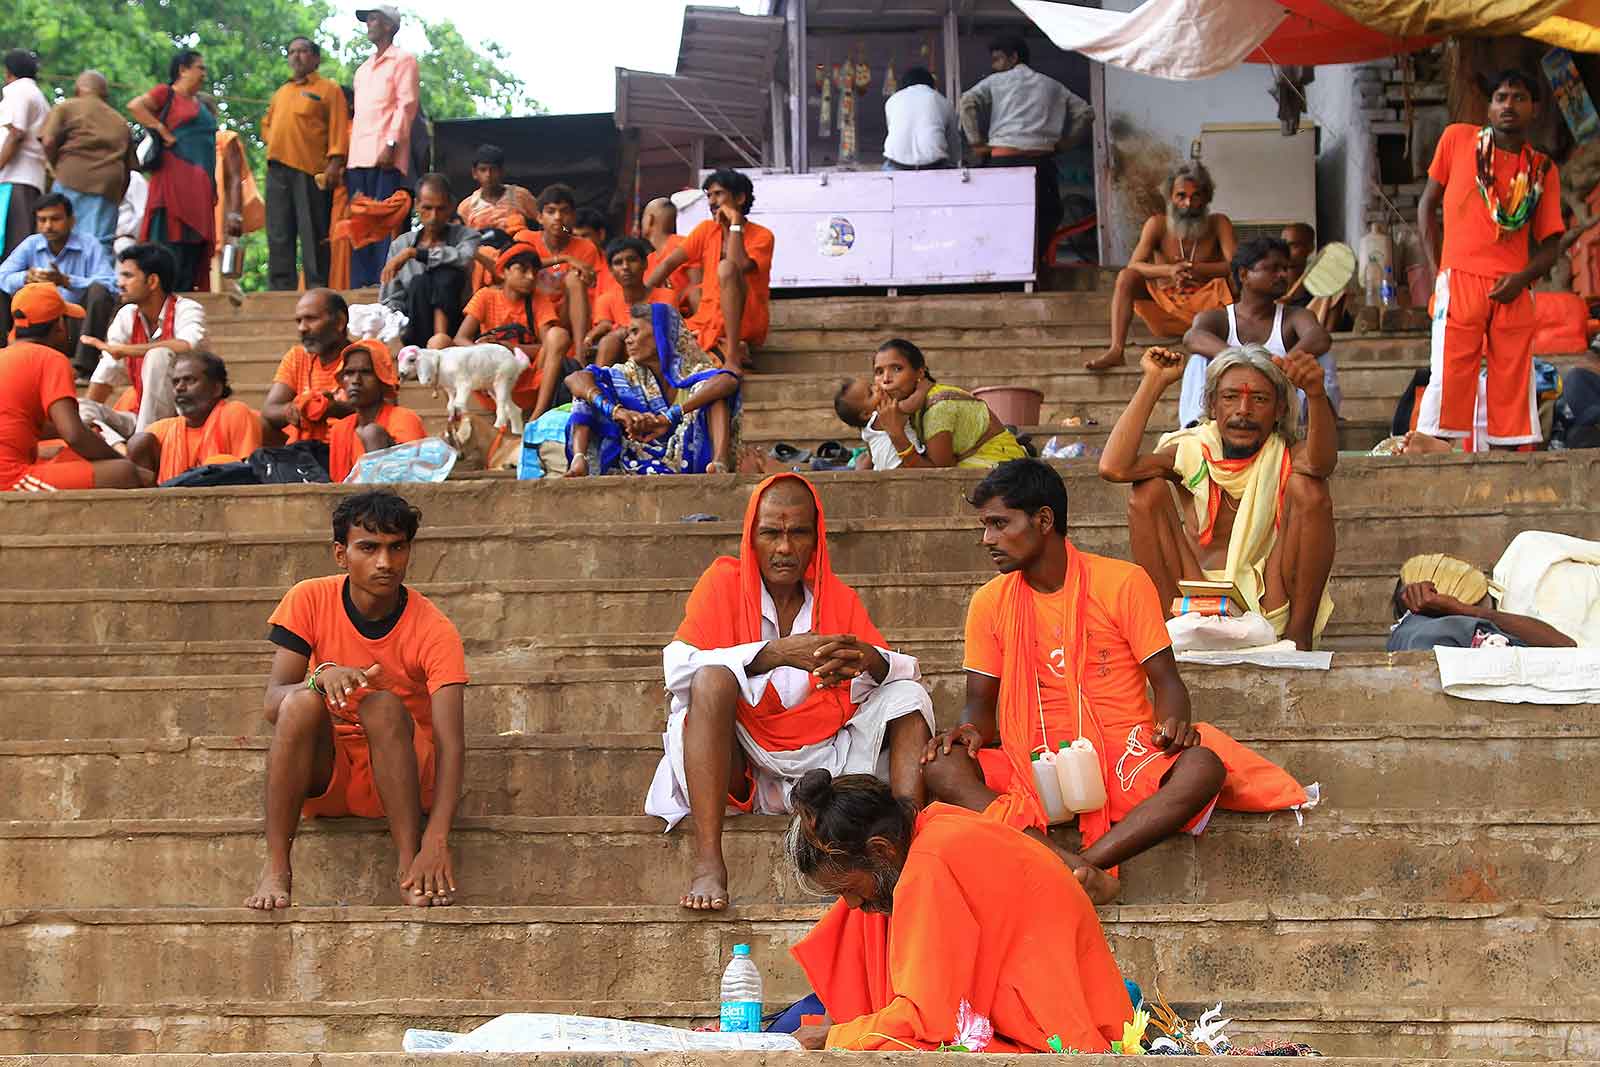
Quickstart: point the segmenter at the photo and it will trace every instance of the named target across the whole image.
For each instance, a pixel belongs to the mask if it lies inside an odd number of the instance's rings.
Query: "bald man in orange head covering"
[[[920,757],[933,729],[932,706],[915,658],[890,651],[855,593],[831,571],[822,504],[811,483],[796,475],[782,473],[759,484],[747,507],[739,557],[717,558],[696,583],[674,641],[664,650],[665,681],[673,699],[662,758],[645,809],[672,824],[693,813],[695,840],[694,873],[680,904],[694,910],[720,910],[729,904],[728,877],[721,846],[721,827],[726,810],[772,814],[789,811],[789,792],[800,775],[817,768],[836,773],[874,773],[887,778],[897,794],[921,803]]]

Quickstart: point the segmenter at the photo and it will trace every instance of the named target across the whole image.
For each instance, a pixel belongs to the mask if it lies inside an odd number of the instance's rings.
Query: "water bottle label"
[[[756,1001],[731,1001],[721,1004],[720,1030],[724,1032],[758,1033],[761,1029],[761,1003]]]

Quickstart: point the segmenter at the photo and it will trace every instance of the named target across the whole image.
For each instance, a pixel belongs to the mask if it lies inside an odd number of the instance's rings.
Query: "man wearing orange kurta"
[[[1209,724],[1192,724],[1189,695],[1178,673],[1155,586],[1138,565],[1080,552],[1065,538],[1066,490],[1057,471],[1036,459],[1001,463],[973,492],[985,544],[1001,574],[974,594],[966,624],[967,697],[961,725],[930,742],[925,768],[928,791],[933,798],[973,809],[1045,840],[1048,819],[1034,786],[1031,755],[1084,737],[1094,746],[1107,799],[1103,808],[1078,815],[1082,854],[1060,852],[1096,903],[1109,903],[1119,892],[1115,866],[1178,832],[1201,833],[1213,810],[1272,811],[1313,805],[1318,794]]]
[[[702,575],[690,596],[684,620],[662,656],[672,707],[664,739],[665,750],[644,809],[674,826],[684,815],[694,815],[694,856],[692,880],[680,903],[691,910],[722,910],[731,900],[720,834],[726,810],[774,815],[789,810],[789,792],[801,774],[820,767],[833,773],[875,773],[888,779],[896,794],[919,804],[922,799],[920,758],[932,731],[932,705],[914,658],[889,651],[856,594],[831,570],[822,506],[812,485],[795,474],[781,474],[765,480],[749,498],[739,557],[718,557]]]
[[[242,460],[261,446],[261,422],[258,414],[242,402],[229,399],[232,393],[225,363],[213,353],[202,350],[180,355],[173,363],[171,374],[177,416],[156,421],[147,430],[134,436],[128,443],[128,457],[145,469],[154,472],[158,484],[201,465]]]
[[[351,344],[343,351],[339,379],[345,397],[356,413],[329,422],[329,476],[333,483],[343,482],[358,460],[367,453],[422,439],[427,434],[420,418],[415,412],[395,403],[400,382],[393,357],[382,340],[364,339]]]
[[[962,1044],[972,1052],[1046,1052],[1053,1038],[1081,1053],[1106,1053],[1132,1015],[1132,1005],[1088,895],[1046,846],[976,813],[937,802],[917,813],[874,778],[813,771],[795,785],[792,859],[803,885],[841,899],[792,952],[828,1013],[821,1025],[804,1027],[794,1035],[808,1048],[871,1050],[933,1049],[942,1044]]]
[[[773,232],[746,218],[754,200],[753,184],[745,174],[728,169],[712,172],[703,185],[713,217],[695,227],[678,248],[668,253],[651,268],[644,282],[648,288],[659,288],[684,264],[702,268],[700,305],[688,324],[697,334],[703,349],[732,369],[746,370],[750,363],[750,347],[765,341],[770,321],[770,280],[775,244]]]
[[[348,308],[343,296],[327,288],[306,292],[296,304],[295,318],[300,341],[282,359],[263,403],[264,440],[271,444],[300,440],[327,440],[329,421],[355,413],[342,393],[339,379],[343,352],[348,343]]]
[[[1418,208],[1425,254],[1437,272],[1432,310],[1431,376],[1419,406],[1417,430],[1432,437],[1465,438],[1472,434],[1481,364],[1487,356],[1487,441],[1492,447],[1532,444],[1542,439],[1532,368],[1533,342],[1537,327],[1531,284],[1549,272],[1559,252],[1562,230],[1559,173],[1552,161],[1527,143],[1538,94],[1538,82],[1517,70],[1500,75],[1488,105],[1489,125],[1451,124],[1440,138]],[[1443,254],[1436,254],[1440,244],[1440,204],[1443,208]]]

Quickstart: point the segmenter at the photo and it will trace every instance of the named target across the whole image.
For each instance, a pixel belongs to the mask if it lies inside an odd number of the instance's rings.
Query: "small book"
[[[1180,579],[1177,583],[1181,594],[1200,597],[1228,597],[1242,605],[1245,599],[1231,579],[1217,580],[1198,580]]]

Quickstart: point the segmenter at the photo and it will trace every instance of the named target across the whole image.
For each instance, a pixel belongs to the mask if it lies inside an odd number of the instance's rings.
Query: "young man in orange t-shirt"
[[[498,286],[485,287],[475,294],[465,309],[462,325],[453,342],[459,347],[490,341],[523,350],[530,358],[530,365],[513,384],[512,401],[535,419],[551,406],[557,383],[564,377],[563,364],[571,348],[572,336],[563,325],[555,299],[537,284],[543,260],[531,244],[520,240],[499,254],[494,268],[502,281]]]
[[[70,338],[66,318],[84,318],[85,310],[64,300],[53,283],[30,283],[18,290],[11,300],[11,346],[0,350],[0,491],[39,491],[100,488],[135,488],[152,484],[151,477],[119,454],[84,425],[80,414],[73,369],[63,352]],[[50,460],[39,462],[38,445],[49,427],[66,443]]]
[[[618,238],[609,244],[606,251],[612,285],[601,293],[595,308],[595,323],[586,341],[585,347],[595,352],[595,364],[606,368],[624,357],[624,344],[633,305],[643,303],[661,303],[676,307],[678,295],[666,288],[648,289],[642,283],[651,249],[649,244],[640,238]]]
[[[1542,437],[1532,370],[1532,348],[1537,325],[1531,286],[1554,266],[1564,228],[1560,207],[1560,182],[1557,167],[1527,141],[1539,96],[1538,82],[1520,71],[1510,70],[1496,76],[1488,105],[1489,125],[1451,124],[1440,138],[1418,208],[1424,252],[1437,274],[1433,304],[1431,375],[1420,404],[1416,430],[1431,437],[1466,438],[1472,434],[1481,364],[1487,356],[1487,444],[1504,447],[1537,443]]]
[[[242,460],[261,446],[261,420],[257,413],[240,401],[228,399],[232,393],[225,362],[210,351],[200,350],[177,356],[170,373],[177,416],[156,421],[147,430],[134,436],[128,443],[128,457],[138,465],[154,473],[158,484],[204,464]]]
[[[664,256],[648,273],[644,283],[650,288],[660,287],[681,265],[698,265],[702,268],[701,299],[698,310],[687,324],[698,334],[703,349],[731,369],[743,371],[750,367],[750,345],[764,342],[770,322],[770,278],[775,242],[773,232],[746,218],[754,200],[753,184],[747,176],[730,168],[713,172],[703,184],[713,217],[695,227],[678,248]]]
[[[1031,753],[1086,737],[1094,746],[1106,795],[1102,809],[1080,815],[1081,853],[1061,853],[1096,903],[1109,903],[1120,891],[1114,867],[1179,832],[1201,833],[1214,807],[1263,812],[1310,803],[1312,798],[1285,773],[1207,723],[1192,724],[1189,694],[1179,674],[1154,583],[1138,565],[1080,552],[1065,538],[1066,488],[1057,471],[1041,461],[1023,458],[998,465],[973,491],[984,542],[1001,575],[974,593],[966,621],[966,703],[959,726],[929,742],[924,776],[930,798],[984,812],[1046,841],[1047,820],[1029,769]]]
[[[342,295],[328,288],[307,291],[296,304],[294,315],[300,343],[291,348],[280,363],[262,406],[263,442],[276,445],[298,440],[326,440],[329,421],[352,414],[354,410],[341,394],[338,378],[344,349],[348,344],[348,307]]]
[[[335,483],[343,482],[359,459],[367,453],[422,439],[427,435],[421,419],[414,411],[394,402],[400,383],[393,358],[384,342],[376,339],[363,339],[348,346],[342,354],[342,367],[339,377],[344,394],[356,413],[330,422],[328,439],[330,480]]]
[[[267,765],[266,835],[267,855],[256,890],[244,901],[249,908],[270,911],[291,906],[290,850],[301,816],[386,817],[397,854],[397,884],[403,903],[421,907],[452,904],[457,890],[447,837],[462,793],[465,742],[463,696],[467,679],[463,646],[455,627],[429,599],[404,585],[420,512],[391,491],[371,491],[344,498],[332,515],[334,561],[345,574],[306,580],[294,586],[271,615],[268,638],[276,647],[264,699],[264,713],[273,730]]]
[[[575,194],[570,186],[558,183],[543,189],[539,196],[539,229],[514,234],[515,242],[531,244],[543,263],[539,287],[553,294],[558,303],[563,325],[574,339],[586,338],[591,326],[595,288],[604,269],[604,258],[599,248],[592,242],[575,234],[576,216]]]

